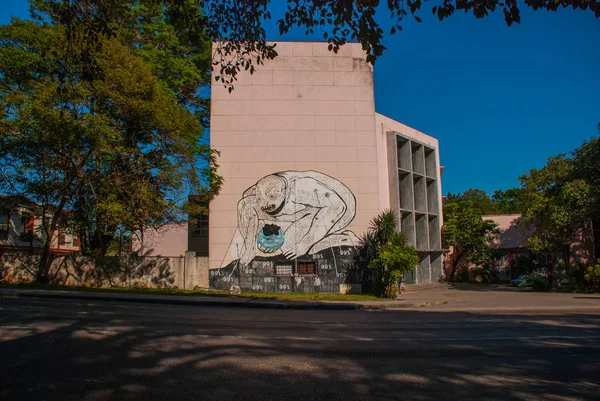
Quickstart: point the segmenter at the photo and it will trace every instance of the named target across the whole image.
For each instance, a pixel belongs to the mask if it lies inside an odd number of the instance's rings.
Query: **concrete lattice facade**
[[[439,160],[437,140],[375,112],[372,68],[364,61],[364,52],[359,44],[347,44],[336,54],[328,51],[326,43],[277,43],[278,58],[261,65],[253,75],[242,73],[231,94],[220,83],[213,83],[211,94],[211,146],[221,153],[219,163],[224,182],[220,195],[210,204],[209,235],[209,264],[211,269],[227,268],[227,272],[211,271],[214,276],[227,275],[230,279],[218,285],[225,286],[233,281],[248,289],[271,290],[334,291],[348,281],[347,270],[351,263],[346,248],[354,246],[357,238],[367,230],[371,219],[385,208],[408,212],[397,205],[398,183],[390,179],[390,170],[398,177],[398,163],[389,157],[389,137],[393,135],[420,146],[423,157],[423,170],[436,171],[434,176],[423,177],[423,183],[436,189],[430,193],[431,204],[425,204],[424,217],[427,221],[426,247],[421,239],[422,230],[415,232],[414,241],[417,247],[427,251],[439,247],[439,230],[441,226]],[[417,274],[417,282],[437,280],[437,269],[431,271],[427,252],[427,277]],[[413,205],[413,220],[422,211]],[[289,274],[278,274],[289,270],[286,262],[293,265]],[[295,288],[299,275],[303,284]],[[268,196],[280,199],[269,203]]]
[[[438,153],[436,144],[429,141],[421,142],[415,137],[410,137],[396,131],[386,131],[387,140],[388,172],[390,195],[390,205],[399,217],[399,227],[410,243],[419,250],[420,261],[416,270],[407,274],[405,278],[405,282],[418,284],[436,281],[442,276],[442,266],[443,252],[441,244],[441,222],[442,218],[440,197],[441,185]]]

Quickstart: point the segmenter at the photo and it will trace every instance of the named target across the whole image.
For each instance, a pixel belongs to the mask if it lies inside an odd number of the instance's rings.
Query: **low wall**
[[[114,286],[127,287],[176,288],[181,289],[208,288],[208,257],[196,257],[194,252],[186,252],[184,257],[155,257],[147,256],[141,257],[134,254],[119,257],[111,256],[100,258],[87,257],[74,254],[56,257],[52,263],[50,271],[50,284],[79,286],[108,287]],[[34,278],[39,256],[25,253],[5,253],[0,256],[0,282],[15,283],[31,282]]]

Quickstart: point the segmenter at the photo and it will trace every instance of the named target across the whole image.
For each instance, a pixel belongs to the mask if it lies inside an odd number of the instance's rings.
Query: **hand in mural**
[[[242,268],[247,267],[255,257],[255,253],[251,252],[251,250],[247,249],[242,255],[239,260],[239,262]]]
[[[307,254],[313,244],[307,244],[301,242],[297,244],[292,244],[288,247],[281,247],[282,254],[287,258],[285,259],[291,260],[303,255]]]

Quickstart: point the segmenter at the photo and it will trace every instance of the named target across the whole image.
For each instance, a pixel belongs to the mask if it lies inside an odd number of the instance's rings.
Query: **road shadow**
[[[559,324],[544,316],[500,315],[426,312],[334,312],[274,311],[274,320],[266,320],[264,311],[214,309],[214,314],[222,314],[221,319],[194,319],[199,307],[150,307],[93,305],[69,301],[63,305],[61,314],[51,314],[37,302],[25,313],[15,304],[0,299],[0,327],[4,329],[0,344],[2,358],[0,400],[17,400],[328,400],[597,400],[600,393],[599,344],[582,338],[582,333],[598,333],[600,317],[594,314],[581,314]],[[454,329],[465,335],[462,340],[446,337],[448,322],[457,322]],[[470,340],[469,331],[482,334],[489,333],[489,341]],[[365,332],[378,341],[364,340]],[[524,333],[515,338],[513,332]],[[354,330],[344,330],[350,324]],[[560,341],[551,336],[563,336]]]

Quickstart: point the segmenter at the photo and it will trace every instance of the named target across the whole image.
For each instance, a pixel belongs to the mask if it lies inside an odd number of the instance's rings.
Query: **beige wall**
[[[172,224],[164,226],[157,230],[151,230],[149,229],[144,232],[144,238],[142,243],[139,233],[133,237],[132,248],[135,253],[141,256],[152,256],[175,257],[183,256],[187,250],[188,246],[188,229],[187,222],[183,224]]]
[[[210,205],[210,268],[217,268],[231,261],[223,259],[237,227],[237,204],[243,192],[261,178],[271,173],[288,170],[315,170],[337,178],[353,192],[357,200],[356,217],[348,228],[360,235],[365,231],[371,218],[380,210],[372,68],[364,61],[364,52],[359,44],[349,44],[342,47],[337,55],[328,51],[326,43],[278,43],[277,48],[279,55],[275,60],[266,62],[252,75],[244,73],[235,84],[235,89],[231,94],[219,83],[213,83],[211,95],[211,146],[220,151],[220,173],[225,181],[220,195]]]
[[[208,257],[196,257],[194,252],[187,252],[181,257],[139,257],[133,254],[121,257],[111,256],[97,259],[81,256],[60,256],[53,260],[50,270],[51,284],[79,286],[110,287],[116,286],[123,287],[177,288],[182,289],[201,289],[208,288]],[[36,270],[40,255],[34,255],[27,253],[12,252],[0,254],[0,281],[14,284],[33,281],[34,277],[31,273]]]

